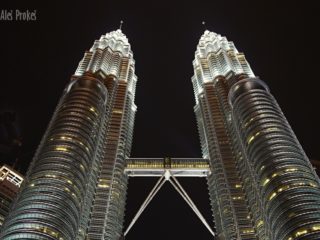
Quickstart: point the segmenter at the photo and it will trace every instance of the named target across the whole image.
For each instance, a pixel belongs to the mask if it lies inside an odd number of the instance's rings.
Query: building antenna
[[[120,24],[119,28],[121,31],[122,28],[123,20],[120,20]]]
[[[206,22],[204,21],[202,21],[202,26],[203,24],[205,31],[206,29]]]

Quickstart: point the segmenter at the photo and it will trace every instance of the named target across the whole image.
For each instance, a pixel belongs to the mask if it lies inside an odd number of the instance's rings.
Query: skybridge
[[[211,174],[210,169],[209,160],[200,158],[172,158],[166,157],[164,158],[132,158],[126,159],[126,164],[125,173],[130,177],[159,177],[159,179],[141,206],[125,231],[122,240],[125,237],[151,201],[165,183],[168,181],[187,203],[214,238],[215,234],[208,223],[185,190],[179,182],[176,177],[206,177]]]

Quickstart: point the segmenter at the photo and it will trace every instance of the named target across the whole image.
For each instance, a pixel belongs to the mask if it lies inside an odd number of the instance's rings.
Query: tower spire
[[[122,28],[123,20],[120,20],[120,24],[119,28],[121,31]]]
[[[204,30],[208,30],[206,28],[206,22],[204,21],[202,21],[202,25],[204,26]]]

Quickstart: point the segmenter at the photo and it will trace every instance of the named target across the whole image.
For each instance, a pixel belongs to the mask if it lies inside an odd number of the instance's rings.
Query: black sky
[[[136,101],[138,108],[135,125],[132,152],[132,157],[200,157],[201,153],[193,110],[194,100],[191,79],[193,73],[192,62],[197,43],[204,29],[200,22],[206,21],[208,29],[224,35],[235,44],[239,51],[244,52],[255,74],[268,84],[306,152],[309,158],[320,159],[319,137],[320,133],[319,114],[319,72],[320,67],[319,52],[319,9],[313,1],[304,1],[298,4],[293,1],[238,1],[211,1],[167,2],[163,1],[140,3],[136,1],[48,1],[1,1],[0,9],[38,10],[36,22],[0,21],[1,40],[0,49],[1,54],[0,63],[1,76],[0,95],[0,111],[8,110],[16,112],[23,143],[20,162],[21,170],[25,171],[42,136],[64,87],[74,72],[85,51],[90,48],[94,40],[107,32],[117,29],[121,18],[124,22],[123,31],[130,41],[136,62],[136,74],[138,78]],[[127,239],[209,239],[210,236],[200,222],[170,185],[165,185],[128,235]],[[157,179],[131,179],[129,185],[126,224],[127,225]],[[183,179],[182,183],[209,221],[210,214],[205,181],[201,179]]]

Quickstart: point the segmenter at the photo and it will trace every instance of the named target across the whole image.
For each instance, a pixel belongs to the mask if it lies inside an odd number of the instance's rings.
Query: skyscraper
[[[124,170],[125,159],[130,155],[133,125],[136,108],[134,103],[135,87],[137,79],[134,73],[134,64],[133,55],[128,40],[121,30],[117,30],[103,36],[95,42],[91,49],[86,52],[70,82],[65,89],[50,122],[27,173],[25,182],[14,206],[4,225],[0,239],[57,239],[61,240],[86,239],[118,239],[122,233],[122,226],[127,180]]]
[[[196,101],[195,109],[201,142],[203,157],[210,160],[212,174],[208,178],[208,184],[212,208],[218,239],[261,239],[285,240],[302,239],[320,239],[320,188],[319,181],[309,161],[281,110],[266,84],[254,75],[243,54],[238,52],[233,43],[216,33],[205,31],[199,42],[193,63],[194,69],[194,75],[192,79]]]
[[[9,167],[5,165],[0,168],[0,229],[9,211],[11,205],[23,181],[23,176]]]
[[[195,109],[203,155],[203,159],[181,158],[130,158],[130,152],[136,107],[134,103],[136,79],[134,71],[135,65],[132,52],[126,36],[119,29],[101,37],[84,56],[70,82],[66,87],[30,166],[21,190],[0,234],[0,239],[101,240],[117,240],[123,238],[122,228],[128,176],[156,176],[160,178],[124,234],[126,234],[157,192],[166,181],[170,182],[194,211],[214,237],[220,240],[249,240],[258,239],[269,240],[320,239],[320,183],[310,163],[267,85],[255,76],[242,53],[238,52],[234,44],[218,34],[206,30],[201,38],[195,54],[193,83],[196,102]],[[177,177],[207,177],[216,235],[212,230],[176,178]]]

